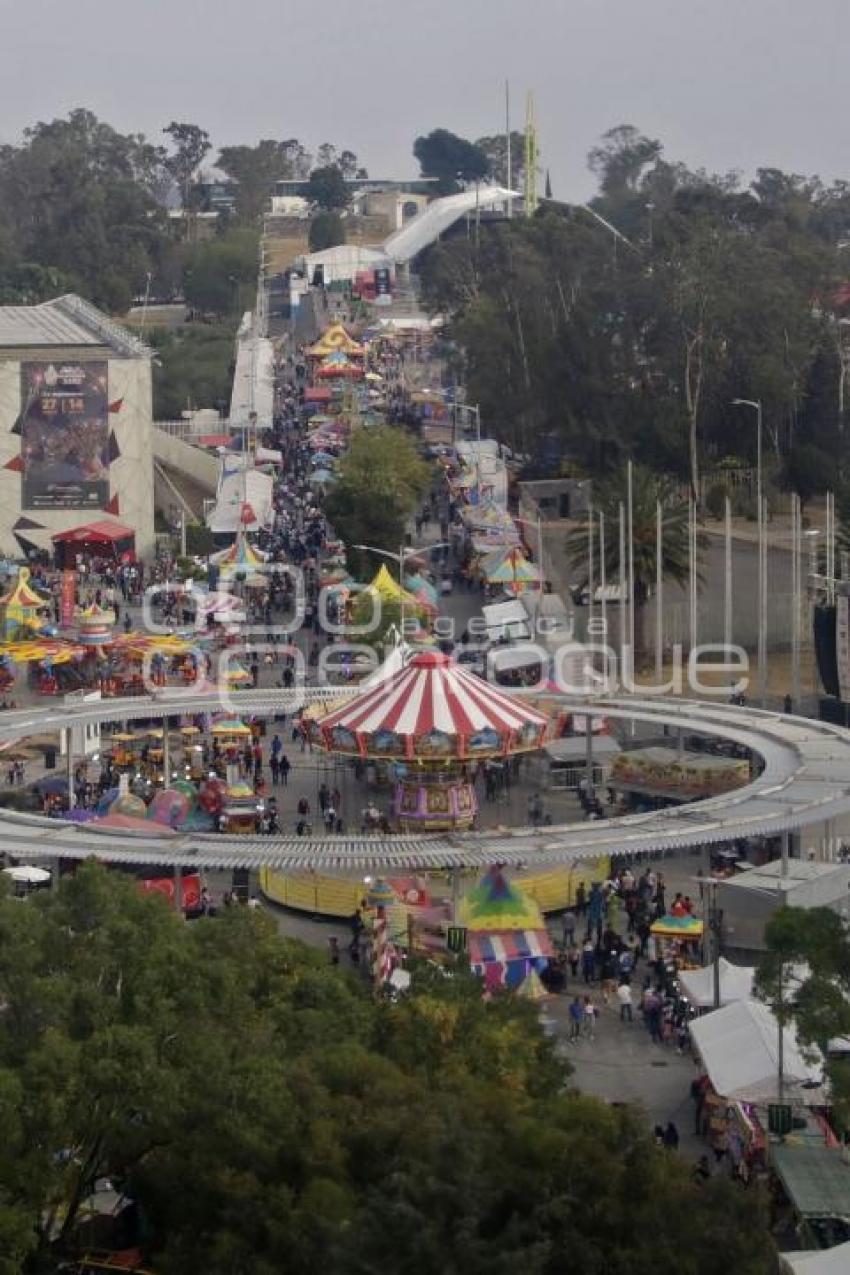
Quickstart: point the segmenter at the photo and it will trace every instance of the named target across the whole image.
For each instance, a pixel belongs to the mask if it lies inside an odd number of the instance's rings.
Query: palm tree
[[[662,576],[680,585],[687,585],[689,578],[689,508],[669,479],[643,466],[634,465],[632,480],[632,508],[636,658],[644,649],[643,635],[645,606],[657,577],[657,503],[662,505],[661,527]],[[601,485],[594,502],[593,512],[597,525],[594,529],[595,554],[599,548],[597,533],[599,513],[604,513],[606,530],[604,564],[608,582],[619,581],[620,559],[618,527],[620,506],[628,508],[627,475],[623,472]],[[566,547],[568,564],[575,573],[574,596],[580,596],[589,583],[588,560],[588,523],[569,534]],[[697,552],[705,547],[706,537],[701,532],[697,538]],[[594,567],[595,583],[599,583],[598,567]],[[702,577],[697,564],[697,582],[702,584]]]

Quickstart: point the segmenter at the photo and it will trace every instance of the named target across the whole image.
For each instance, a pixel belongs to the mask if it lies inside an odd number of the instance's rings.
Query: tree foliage
[[[457,190],[459,181],[473,182],[485,179],[490,174],[490,163],[487,155],[475,144],[441,127],[424,136],[416,137],[412,152],[419,163],[422,176],[438,178],[438,189],[440,193],[450,193]]]
[[[274,1272],[362,1275],[393,1265],[414,1275],[498,1275],[519,1269],[538,1275],[569,1268],[578,1274],[649,1275],[665,1269],[710,1275],[720,1250],[735,1275],[767,1275],[774,1259],[757,1200],[721,1180],[697,1186],[677,1157],[653,1146],[643,1115],[569,1092],[565,1070],[539,1028],[534,1006],[510,996],[485,1003],[473,978],[415,970],[412,994],[398,1004],[375,1003],[364,987],[327,966],[321,955],[279,937],[271,920],[245,909],[186,927],[161,899],[140,896],[132,883],[90,864],[54,893],[21,904],[0,897],[0,1117],[0,1271],[51,1270],[70,1243],[83,1204],[101,1175],[137,1201],[145,1222],[145,1262],[165,1275],[270,1275]]]
[[[339,466],[339,480],[331,489],[326,501],[327,513],[336,530],[348,545],[365,544],[397,552],[404,539],[405,525],[429,487],[431,468],[420,459],[415,446],[408,435],[398,428],[383,426],[376,428],[363,428],[356,432]]]
[[[311,219],[308,231],[308,244],[311,252],[317,252],[346,243],[345,224],[337,212],[321,211]]]
[[[153,398],[154,420],[176,420],[185,409],[198,408],[226,407],[230,397],[234,360],[235,322],[231,320],[217,323],[196,322],[177,329],[154,328],[145,337],[158,355],[153,367]]]
[[[351,200],[351,190],[346,181],[342,170],[336,163],[313,169],[310,175],[305,197],[317,208],[326,211],[338,211],[347,207]]]
[[[490,178],[517,191],[521,191],[523,187],[525,168],[525,142],[524,133],[512,129],[511,137],[510,175],[508,171],[507,139],[504,133],[478,138],[473,145],[487,158]]]
[[[845,266],[834,245],[850,232],[850,188],[762,169],[749,189],[742,188],[737,175],[711,175],[665,159],[659,142],[626,125],[608,132],[589,157],[600,191],[588,208],[549,204],[535,217],[489,226],[479,237],[449,236],[426,253],[421,272],[427,304],[450,318],[450,333],[466,355],[465,381],[491,432],[530,458],[555,455],[595,475],[604,475],[638,454],[652,468],[689,480],[695,493],[701,492],[703,472],[724,456],[755,463],[755,428],[731,402],[737,396],[763,400],[766,455],[780,468],[800,442],[829,457],[838,471],[846,460],[840,405],[839,321],[844,311]]]
[[[309,168],[310,156],[296,139],[281,140],[263,139],[254,145],[238,145],[221,148],[215,165],[235,184],[237,213],[241,219],[250,224],[256,223],[267,205],[276,181],[287,179],[305,179]]]
[[[162,131],[172,139],[173,152],[165,161],[165,166],[180,191],[184,207],[189,207],[192,193],[192,180],[204,158],[212,148],[208,133],[197,125],[173,121]]]
[[[134,294],[143,291],[147,273],[157,279],[167,240],[166,216],[159,202],[167,180],[164,151],[137,135],[122,135],[87,110],[73,110],[67,118],[36,124],[25,132],[23,145],[0,147],[0,286],[8,292],[15,286],[16,273],[25,267],[30,277],[19,284],[24,295],[30,295],[34,268],[56,271],[62,282],[108,310],[124,312]],[[10,265],[3,271],[3,257]]]
[[[254,229],[235,229],[211,240],[192,245],[185,254],[183,272],[183,291],[187,304],[195,309],[222,316],[246,310],[253,302],[253,290],[256,284],[258,265],[259,239]]]
[[[828,908],[805,909],[782,907],[773,914],[764,930],[767,952],[757,970],[757,989],[783,1023],[793,1022],[800,1040],[819,1047],[825,1058],[831,1041],[850,1036],[850,938],[842,917]],[[850,1123],[850,1066],[845,1057],[829,1060],[828,1069],[833,1091],[833,1102],[845,1127]]]

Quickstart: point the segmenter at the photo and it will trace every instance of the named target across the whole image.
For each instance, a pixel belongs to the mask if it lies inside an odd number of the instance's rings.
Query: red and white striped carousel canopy
[[[400,757],[436,760],[503,755],[539,748],[544,742],[549,718],[499,687],[487,683],[440,652],[417,653],[401,670],[321,718],[317,724],[323,745],[330,751],[377,757]]]

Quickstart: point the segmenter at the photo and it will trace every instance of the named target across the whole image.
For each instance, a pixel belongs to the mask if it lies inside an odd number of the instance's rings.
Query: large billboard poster
[[[105,361],[81,363],[27,362],[21,364],[22,383],[21,440],[22,476],[22,507],[29,510],[75,508],[93,510],[102,510],[109,501],[108,404],[108,367]]]

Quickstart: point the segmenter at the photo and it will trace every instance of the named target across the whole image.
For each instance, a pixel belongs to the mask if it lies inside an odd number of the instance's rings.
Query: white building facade
[[[0,553],[19,558],[35,548],[53,552],[52,535],[94,522],[112,521],[133,528],[137,555],[148,558],[154,550],[154,478],[152,444],[152,374],[150,349],[125,329],[82,299],[70,294],[39,305],[0,307]]]

